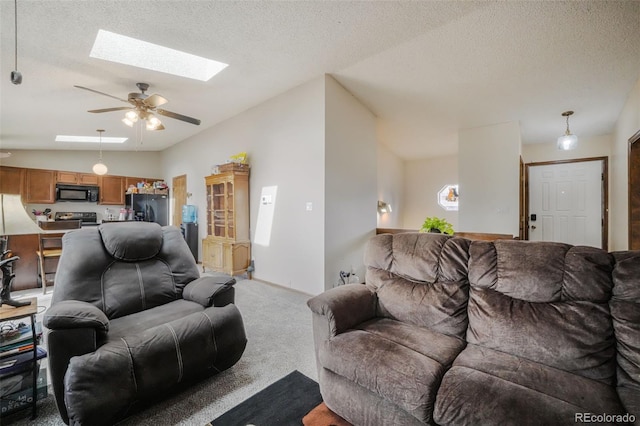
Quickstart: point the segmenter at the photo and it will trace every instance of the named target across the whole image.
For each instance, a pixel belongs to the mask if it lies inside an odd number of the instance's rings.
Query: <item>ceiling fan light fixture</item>
[[[132,111],[128,111],[125,115],[125,117],[134,123],[138,121],[138,113],[134,110],[130,110]]]
[[[560,136],[557,140],[557,148],[560,150],[572,150],[577,148],[577,144],[578,140],[577,136],[571,133],[569,127],[569,117],[574,114],[574,111],[566,111],[562,113],[562,117],[566,117],[566,130],[564,135]]]
[[[156,117],[150,114],[148,118],[147,119],[147,124],[146,126],[147,130],[157,130],[162,124],[160,120]]]
[[[126,125],[130,127],[133,127],[134,123],[135,122],[131,120],[127,117],[126,117],[122,119],[122,122]]]

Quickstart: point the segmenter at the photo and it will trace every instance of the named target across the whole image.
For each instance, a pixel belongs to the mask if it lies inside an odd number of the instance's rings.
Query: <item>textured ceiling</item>
[[[640,75],[640,2],[435,2],[431,1],[381,2],[330,1],[306,2],[103,1],[46,1],[18,0],[18,69],[25,77],[21,86],[11,85],[9,75],[14,68],[13,0],[0,0],[0,148],[5,149],[94,149],[98,147],[54,143],[55,134],[96,134],[97,127],[107,129],[105,136],[129,136],[131,141],[108,149],[161,150],[280,93],[329,72],[378,116],[380,135],[386,145],[403,158],[420,158],[455,153],[458,129],[519,120],[524,143],[551,142],[565,129],[560,112],[572,108],[571,130],[583,137],[610,133],[629,92]],[[229,63],[229,67],[206,83],[89,58],[89,52],[99,28]],[[142,138],[120,122],[121,112],[90,114],[85,110],[125,105],[117,101],[72,87],[79,84],[123,98],[136,89],[135,82],[150,83],[149,93],[158,93],[170,100],[165,109],[202,119],[200,127],[165,118],[164,132],[142,132]]]

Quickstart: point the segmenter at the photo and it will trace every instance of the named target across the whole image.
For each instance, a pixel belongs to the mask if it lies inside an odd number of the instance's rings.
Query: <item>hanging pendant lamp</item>
[[[572,150],[576,148],[578,140],[577,136],[571,133],[569,127],[569,117],[574,114],[574,111],[566,111],[562,113],[562,117],[566,117],[566,130],[564,135],[560,136],[557,140],[557,148],[560,150]]]
[[[95,174],[100,175],[105,175],[108,171],[108,170],[107,166],[103,163],[102,158],[102,151],[101,147],[102,139],[102,133],[106,130],[100,129],[96,131],[99,132],[99,157],[98,162],[94,165],[92,169]]]

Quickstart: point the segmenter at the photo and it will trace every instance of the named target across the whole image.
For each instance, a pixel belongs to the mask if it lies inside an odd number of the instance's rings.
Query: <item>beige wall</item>
[[[364,269],[363,260],[365,243],[375,234],[377,215],[377,146],[375,126],[375,116],[335,80],[330,76],[325,76],[325,208],[324,212],[325,218],[325,290],[337,285],[340,271],[356,272],[359,277],[364,278]]]
[[[628,139],[640,130],[640,78],[630,93],[617,121],[614,134],[610,167],[611,173],[610,232],[611,245],[609,250],[624,250],[628,249],[629,228],[628,223],[629,218],[628,213]]]
[[[403,217],[405,206],[404,189],[404,176],[405,162],[397,156],[382,143],[378,143],[377,148],[377,166],[378,174],[377,178],[378,186],[378,200],[383,201],[391,205],[392,211],[388,213],[377,214],[377,227],[382,228],[403,228]]]
[[[255,278],[296,289],[311,294],[317,294],[324,290],[324,212],[325,208],[324,189],[324,134],[325,130],[324,111],[324,77],[320,77],[286,92],[214,126],[164,151],[162,158],[165,179],[170,182],[173,176],[187,174],[187,191],[194,193],[188,203],[197,205],[201,237],[206,236],[204,177],[210,174],[215,165],[224,163],[231,155],[246,150],[251,166],[250,184],[251,236],[253,242],[257,226],[271,226],[271,237],[267,244],[252,244],[252,256],[255,260]],[[278,186],[272,224],[257,224],[262,188]],[[312,202],[312,211],[305,210],[307,202]]]
[[[609,157],[611,154],[613,135],[604,135],[589,138],[585,137],[579,137],[578,146],[575,150],[567,151],[558,150],[555,141],[550,143],[542,143],[524,144],[522,147],[522,156],[525,163],[543,162],[550,161],[568,160],[597,157]]]
[[[459,153],[458,157],[459,183],[459,201],[458,224],[459,230],[469,232],[501,233],[518,235],[519,229],[518,219],[519,213],[519,160],[521,152],[521,144],[519,123],[514,122],[505,123],[462,130],[459,134]]]
[[[405,199],[403,220],[404,228],[411,229],[419,229],[427,216],[434,216],[444,218],[453,225],[454,230],[458,231],[458,211],[446,211],[437,204],[437,194],[444,186],[458,183],[458,155],[453,155],[428,159],[405,161],[404,186]]]

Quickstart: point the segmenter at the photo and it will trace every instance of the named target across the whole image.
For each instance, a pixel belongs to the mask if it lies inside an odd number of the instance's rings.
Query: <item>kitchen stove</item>
[[[81,220],[81,226],[96,226],[98,225],[96,212],[56,212],[54,218],[55,221],[76,220]]]

